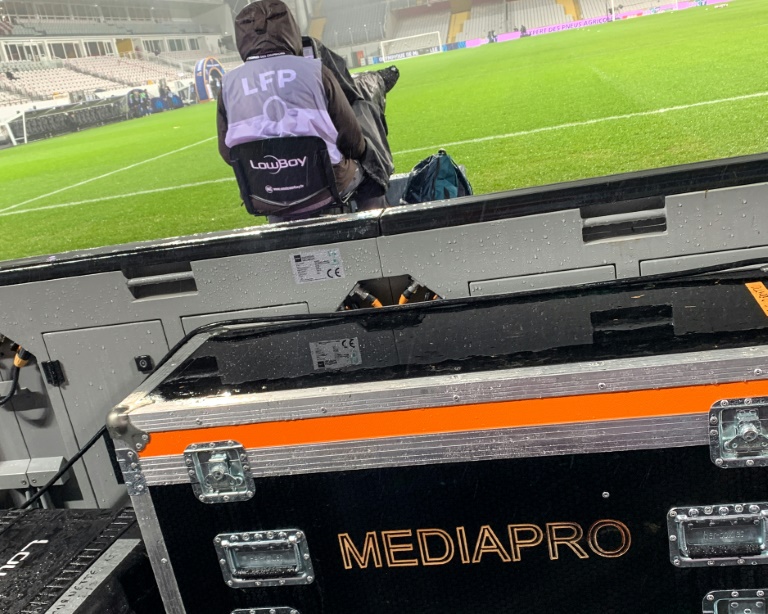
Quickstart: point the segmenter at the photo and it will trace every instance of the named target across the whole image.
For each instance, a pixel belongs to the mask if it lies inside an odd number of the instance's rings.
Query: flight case
[[[768,461],[768,303],[764,272],[759,269],[596,284],[509,296],[442,301],[402,307],[288,318],[279,322],[213,326],[192,335],[145,383],[112,411],[108,425],[169,614],[391,614],[566,612],[581,614],[764,613],[768,580],[766,465]]]

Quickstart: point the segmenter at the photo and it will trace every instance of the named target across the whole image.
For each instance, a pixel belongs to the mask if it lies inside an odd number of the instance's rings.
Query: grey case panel
[[[515,277],[503,279],[496,279],[479,282],[470,282],[469,289],[471,296],[480,296],[492,294],[514,293],[584,284],[612,280],[616,278],[614,266],[604,266],[581,269]]]
[[[116,398],[124,398],[145,379],[145,375],[139,372],[134,361],[134,356],[149,355],[157,363],[169,349],[162,326],[159,321],[137,323],[47,334],[43,336],[51,359],[62,361],[67,383],[60,388],[75,435],[77,448],[81,446],[105,423],[109,408]],[[112,507],[126,496],[124,486],[117,484],[105,444],[100,440],[83,459],[99,507]],[[68,459],[76,452],[75,448],[67,451]]]
[[[36,460],[44,463],[53,462],[57,458],[68,456],[67,451],[73,443],[67,417],[61,419],[51,405],[41,373],[33,361],[29,367],[21,370],[19,376],[19,390],[4,408],[0,408],[0,463],[11,461],[21,461],[28,466],[21,472],[27,477],[17,477],[15,486],[0,487],[0,491],[24,489],[45,484],[40,475],[29,476],[29,465]],[[84,470],[80,466],[74,471],[84,479],[84,490],[87,498],[92,499]],[[5,375],[9,372],[11,361],[9,352],[7,359],[0,360]],[[42,355],[39,360],[44,360],[46,355]],[[19,504],[21,499],[14,501]]]
[[[582,219],[580,209],[575,209],[431,230],[419,231],[417,241],[412,233],[383,236],[378,239],[383,270],[409,274],[445,298],[466,297],[471,283],[543,274],[555,271],[568,271],[613,265],[618,279],[650,274],[651,269],[643,268],[643,261],[704,255],[765,246],[766,209],[764,204],[768,196],[768,183],[695,193],[667,196],[663,212],[667,230],[656,232],[589,241],[584,238],[583,229],[596,224],[595,218]],[[699,266],[695,261],[689,261],[690,266]],[[501,285],[499,291],[508,291]]]
[[[648,260],[641,262],[641,272],[643,276],[672,273],[675,271],[719,265],[737,261],[742,261],[754,259],[768,259],[768,247],[756,247],[751,249],[729,250],[704,254],[678,256],[669,258]]]
[[[200,304],[212,312],[235,309],[249,309],[306,302],[310,312],[327,312],[336,310],[358,280],[383,277],[375,239],[363,240],[335,245],[321,245],[259,254],[225,257],[219,259],[192,263],[197,278],[203,282],[197,285],[201,290]],[[338,248],[345,277],[305,283],[297,283],[291,263],[296,255]]]
[[[184,336],[181,317],[307,303],[310,312],[335,311],[358,280],[383,277],[375,239],[363,239],[354,242],[217,258],[192,262],[190,266],[197,291],[135,299],[128,286],[129,281],[121,272],[110,272],[4,287],[0,287],[0,330],[2,334],[21,343],[36,356],[42,353],[41,334],[46,333],[153,320],[161,320],[169,342],[174,343]],[[343,264],[345,277],[307,283],[296,283],[291,265],[291,258],[297,254],[338,248]],[[16,313],[26,314],[22,320]]]
[[[157,362],[176,341],[201,324],[219,320],[336,310],[358,280],[383,277],[374,238],[329,245],[320,245],[191,262],[188,278],[193,280],[197,290],[136,298],[129,287],[132,282],[122,272],[109,272],[0,287],[0,333],[20,343],[40,359],[61,360],[68,383],[60,389],[45,385],[38,371],[29,368],[21,370],[22,385],[40,391],[54,410],[46,409],[45,421],[34,411],[17,415],[0,411],[0,461],[59,455],[68,458],[103,425],[106,412],[143,379],[132,358],[147,353]],[[110,507],[125,493],[124,487],[116,484],[102,443],[84,457],[88,471],[78,462],[73,469],[82,493],[69,494],[73,507]],[[297,254],[338,248],[344,268],[344,277],[308,283],[296,283],[290,260]],[[139,322],[153,321],[149,328]]]

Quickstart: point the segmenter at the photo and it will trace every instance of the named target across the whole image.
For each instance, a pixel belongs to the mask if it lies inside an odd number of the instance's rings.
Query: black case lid
[[[195,338],[173,358],[181,363],[154,391],[152,396],[169,400],[221,394],[239,394],[442,375],[676,353],[758,345],[768,340],[768,318],[743,283],[767,278],[764,273],[738,273],[684,280],[616,282],[510,296],[471,298],[313,316],[291,316],[269,325],[206,326],[202,344]]]

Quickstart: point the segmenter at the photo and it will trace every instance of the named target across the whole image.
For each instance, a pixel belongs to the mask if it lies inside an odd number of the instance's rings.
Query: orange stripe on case
[[[747,288],[753,296],[767,317],[768,315],[768,290],[763,282],[754,282],[745,284]]]
[[[469,431],[479,431],[505,428],[646,418],[708,412],[716,401],[728,398],[768,396],[768,381],[711,385],[499,402],[337,416],[197,429],[151,433],[150,441],[140,456],[144,458],[182,454],[189,444],[233,439],[248,448],[263,448]]]

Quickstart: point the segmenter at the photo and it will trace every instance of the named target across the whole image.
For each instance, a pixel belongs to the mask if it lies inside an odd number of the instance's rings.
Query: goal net
[[[442,44],[442,39],[440,33],[436,31],[427,33],[382,41],[380,44],[381,62],[385,62],[434,53],[438,53],[443,51]]]

